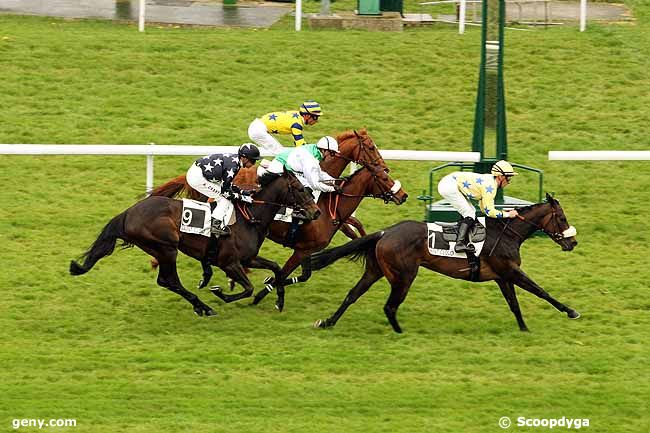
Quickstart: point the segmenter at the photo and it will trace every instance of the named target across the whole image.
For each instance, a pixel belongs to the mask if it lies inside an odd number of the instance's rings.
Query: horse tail
[[[170,198],[174,198],[182,196],[186,196],[195,200],[201,200],[202,194],[192,188],[187,182],[185,175],[180,175],[161,185],[150,192],[149,196],[161,196]]]
[[[77,261],[71,260],[69,271],[72,276],[81,275],[86,273],[102,258],[111,254],[114,250],[118,238],[124,236],[124,226],[126,215],[125,211],[112,219],[104,228],[95,241],[91,246],[79,259],[83,259],[83,264],[79,264]]]
[[[342,246],[324,250],[311,255],[310,258],[311,270],[318,270],[327,266],[344,257],[348,257],[353,261],[364,260],[368,254],[372,253],[377,243],[385,233],[381,231],[354,240]]]

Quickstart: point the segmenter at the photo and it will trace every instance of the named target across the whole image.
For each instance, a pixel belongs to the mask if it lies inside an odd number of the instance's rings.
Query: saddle
[[[484,218],[480,218],[475,223],[471,229],[468,238],[469,242],[476,245],[476,253],[469,251],[465,253],[454,253],[453,248],[457,239],[459,223],[455,223],[437,222],[428,224],[428,245],[430,254],[447,257],[466,258],[469,264],[470,276],[470,281],[477,281],[479,276],[480,262],[478,255],[487,236],[486,228],[484,224]]]
[[[455,242],[458,234],[459,222],[452,223],[442,222],[436,222],[435,224],[439,225],[442,229],[443,239],[448,242],[450,241]],[[485,241],[486,237],[486,228],[478,219],[471,229],[469,235],[469,239],[470,243],[481,242]]]

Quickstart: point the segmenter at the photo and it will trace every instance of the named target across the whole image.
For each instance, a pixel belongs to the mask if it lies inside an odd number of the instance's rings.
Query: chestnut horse
[[[313,270],[321,269],[348,255],[354,260],[365,260],[365,271],[362,277],[350,291],[337,311],[329,319],[316,321],[313,326],[323,328],[333,327],[347,309],[377,281],[385,275],[391,285],[391,292],[383,310],[395,332],[402,333],[396,317],[397,309],[406,297],[412,283],[416,277],[420,266],[454,278],[470,280],[470,270],[466,259],[430,255],[428,249],[426,222],[404,221],[382,231],[360,238],[342,246],[322,251],[312,255],[310,264]],[[545,202],[518,209],[520,219],[500,219],[486,218],[487,237],[479,257],[480,264],[478,281],[496,281],[518,323],[520,331],[528,331],[520,310],[514,287],[515,285],[545,300],[572,319],[580,317],[579,313],[556,300],[521,270],[520,245],[537,230],[542,230],[565,251],[570,251],[577,245],[575,228],[569,225],[559,202],[547,194]]]
[[[184,288],[178,276],[176,264],[178,250],[202,262],[208,262],[208,249],[210,238],[201,235],[180,232],[183,205],[182,201],[160,196],[150,196],[113,218],[104,228],[93,244],[82,256],[83,264],[72,260],[69,271],[73,275],[85,274],[102,258],[111,254],[115,248],[117,239],[122,239],[127,246],[135,245],[156,259],[159,264],[158,284],[180,295],[192,304],[195,314],[211,316],[216,313],[196,296]],[[247,206],[239,203],[235,206],[237,221],[232,226],[232,235],[218,240],[217,253],[210,262],[224,270],[226,274],[244,287],[244,291],[224,300],[231,301],[252,295],[254,289],[241,266],[269,269],[280,277],[280,266],[274,262],[257,256],[270,224],[280,207],[284,205],[295,206],[303,210],[306,216],[313,219],[320,213],[315,204],[312,196],[292,173],[288,172],[272,181],[257,192],[251,205]]]

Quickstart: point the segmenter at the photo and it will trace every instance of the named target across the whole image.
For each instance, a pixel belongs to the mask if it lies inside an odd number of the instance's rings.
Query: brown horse
[[[397,309],[404,300],[421,266],[454,278],[470,280],[470,270],[466,259],[430,255],[428,250],[427,225],[419,222],[405,221],[379,232],[360,238],[342,246],[314,254],[311,259],[312,270],[321,269],[343,257],[349,256],[355,259],[365,259],[365,271],[362,277],[350,291],[337,311],[329,319],[316,321],[315,327],[326,328],[334,326],[345,311],[377,281],[385,275],[391,286],[391,292],[383,310],[396,333],[402,332],[396,317]],[[574,228],[569,225],[559,202],[547,194],[546,202],[519,209],[520,219],[498,219],[486,218],[487,239],[479,256],[480,266],[477,281],[495,280],[515,317],[521,330],[528,331],[521,314],[514,287],[515,285],[545,300],[572,319],[580,317],[579,313],[556,300],[522,271],[520,267],[521,261],[519,250],[522,243],[536,231],[541,230],[562,247],[562,251],[571,251],[577,244]]]
[[[135,245],[156,259],[159,264],[158,284],[182,296],[192,305],[196,314],[210,316],[216,314],[212,309],[184,288],[178,276],[176,264],[178,250],[202,262],[208,262],[221,268],[226,274],[244,287],[244,292],[224,298],[228,302],[252,295],[254,289],[244,272],[242,266],[269,269],[280,277],[280,267],[274,262],[257,256],[270,224],[280,207],[284,205],[295,206],[303,210],[305,215],[313,220],[320,212],[316,207],[310,192],[306,190],[293,174],[287,173],[270,182],[255,194],[253,203],[248,207],[239,202],[235,207],[237,221],[232,227],[232,235],[218,240],[216,255],[208,261],[208,247],[211,239],[202,235],[179,232],[183,208],[182,201],[158,196],[151,196],[137,203],[111,220],[104,228],[94,243],[82,256],[83,264],[72,261],[70,265],[70,274],[75,275],[86,274],[97,261],[113,252],[118,238],[123,240],[125,245]]]

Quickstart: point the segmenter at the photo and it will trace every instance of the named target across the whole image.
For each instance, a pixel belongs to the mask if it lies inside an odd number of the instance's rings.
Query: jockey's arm
[[[295,146],[297,147],[301,146],[305,144],[305,140],[303,136],[303,128],[301,124],[296,122],[291,127],[291,134],[293,138]]]

